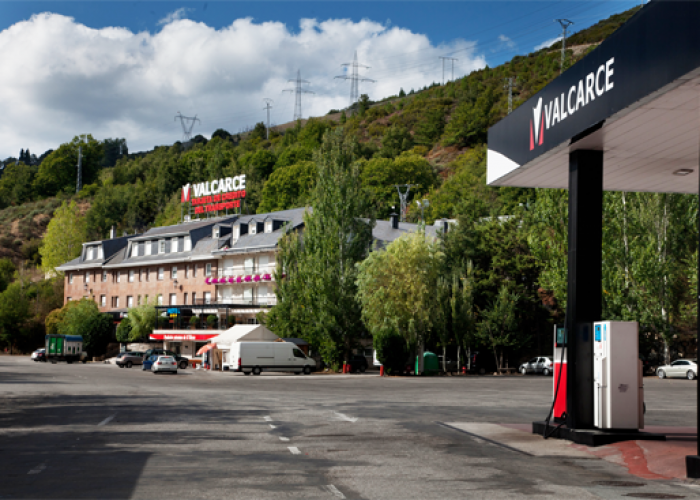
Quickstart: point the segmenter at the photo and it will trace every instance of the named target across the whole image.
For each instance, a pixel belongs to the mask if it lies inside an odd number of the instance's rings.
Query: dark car
[[[488,373],[494,373],[497,369],[493,354],[486,352],[478,352],[473,352],[470,367],[470,373],[478,374],[482,375]]]
[[[130,368],[134,365],[138,365],[142,364],[144,352],[133,352],[123,352],[118,354],[116,359],[115,364],[121,368]]]
[[[148,358],[153,355],[159,355],[176,356],[176,353],[172,351],[165,349],[159,348],[155,348],[153,349],[148,349],[145,353],[144,352],[142,357],[144,360]]]
[[[189,359],[179,355],[167,351],[167,354],[155,353],[143,359],[143,370],[151,370],[152,364],[159,356],[163,356],[167,355],[172,357],[176,360],[177,366],[181,369],[186,369],[189,365]]]
[[[443,371],[444,367],[444,372],[448,373],[452,373],[456,372],[460,369],[457,365],[457,361],[450,358],[449,356],[445,358],[443,367],[443,356],[439,354],[438,359],[438,363],[439,371]]]
[[[368,367],[368,363],[366,357],[361,355],[352,355],[348,363],[350,366],[350,372],[360,372],[364,373]]]
[[[38,349],[32,353],[31,358],[33,361],[38,362],[42,361],[45,362],[47,361],[45,349],[41,348],[43,349]]]

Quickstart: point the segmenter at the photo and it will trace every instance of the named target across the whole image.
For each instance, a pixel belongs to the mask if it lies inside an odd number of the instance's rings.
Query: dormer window
[[[213,229],[212,237],[218,239],[220,234],[220,228],[219,226],[215,226]]]
[[[88,247],[87,249],[87,253],[86,260],[91,260],[94,258],[93,255],[93,247]]]
[[[102,245],[99,245],[97,248],[97,258],[99,259],[103,259],[104,257],[103,253],[103,249]]]
[[[266,220],[264,226],[264,232],[267,233],[272,233],[273,229],[273,221],[271,220]]]
[[[257,232],[257,226],[255,222],[252,222],[249,226],[249,234],[256,234]]]
[[[163,254],[165,253],[166,243],[164,239],[158,241],[158,252],[159,254]]]
[[[236,240],[240,237],[240,224],[235,224],[233,227],[233,239]]]
[[[150,256],[152,252],[152,243],[151,241],[147,241],[143,244],[145,245],[145,250],[144,255],[146,256]]]
[[[189,235],[184,237],[184,252],[191,251],[192,247],[191,237]]]

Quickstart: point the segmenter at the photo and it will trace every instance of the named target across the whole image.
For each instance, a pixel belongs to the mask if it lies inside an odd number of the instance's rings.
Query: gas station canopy
[[[565,188],[569,187],[569,153],[576,150],[604,151],[603,190],[697,193],[700,127],[700,2],[693,1],[652,0],[594,50],[489,130],[487,183],[494,186]]]

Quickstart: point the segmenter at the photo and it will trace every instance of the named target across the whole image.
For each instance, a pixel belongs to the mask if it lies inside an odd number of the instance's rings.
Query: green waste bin
[[[429,375],[435,374],[439,372],[439,362],[438,357],[435,353],[428,351],[423,352],[424,360],[424,374]],[[415,374],[419,374],[419,356],[416,356],[415,369]]]

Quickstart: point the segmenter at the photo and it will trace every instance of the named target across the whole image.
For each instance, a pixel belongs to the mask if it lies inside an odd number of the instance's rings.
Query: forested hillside
[[[456,267],[468,259],[475,265],[479,310],[487,311],[501,289],[514,275],[527,276],[536,287],[517,291],[529,321],[524,334],[545,331],[537,307],[546,306],[550,314],[560,319],[566,299],[566,192],[486,187],[485,180],[487,129],[508,113],[507,78],[515,78],[513,104],[516,108],[560,73],[560,50],[557,44],[528,55],[519,56],[496,68],[487,67],[455,81],[407,93],[401,88],[396,95],[374,104],[364,96],[352,110],[273,129],[268,140],[262,122],[242,137],[217,129],[209,140],[199,136],[189,143],[160,146],[147,153],[129,154],[122,139],[95,140],[91,135],[78,136],[48,154],[7,165],[0,180],[0,257],[10,258],[0,268],[0,293],[14,280],[7,292],[0,294],[0,342],[9,341],[8,329],[27,324],[27,332],[36,331],[47,308],[31,306],[40,303],[60,304],[61,283],[44,287],[43,272],[77,255],[80,241],[106,238],[110,227],[129,234],[180,221],[180,187],[186,183],[247,174],[244,213],[259,213],[307,205],[318,178],[314,155],[328,130],[339,129],[346,140],[353,141],[362,186],[367,195],[370,216],[386,218],[400,202],[394,184],[413,184],[411,199],[430,199],[425,215],[427,224],[444,217],[460,219],[459,230],[445,248]],[[691,326],[693,301],[690,289],[698,279],[692,265],[694,218],[689,216],[698,204],[694,198],[675,195],[626,195],[608,192],[606,199],[605,285],[607,318],[642,318],[651,339],[663,338],[667,346]],[[566,68],[576,62],[636,12],[637,8],[614,16],[567,39]],[[69,219],[71,242],[50,235],[41,242],[50,219],[63,203],[62,217]],[[3,319],[3,304],[21,299],[28,304],[23,318]],[[528,223],[474,227],[475,221],[497,221],[503,214]],[[83,189],[75,195],[78,148],[82,147]],[[663,247],[663,259],[656,258],[653,265],[635,263],[652,255]],[[408,217],[417,222],[422,215],[412,202]]]

